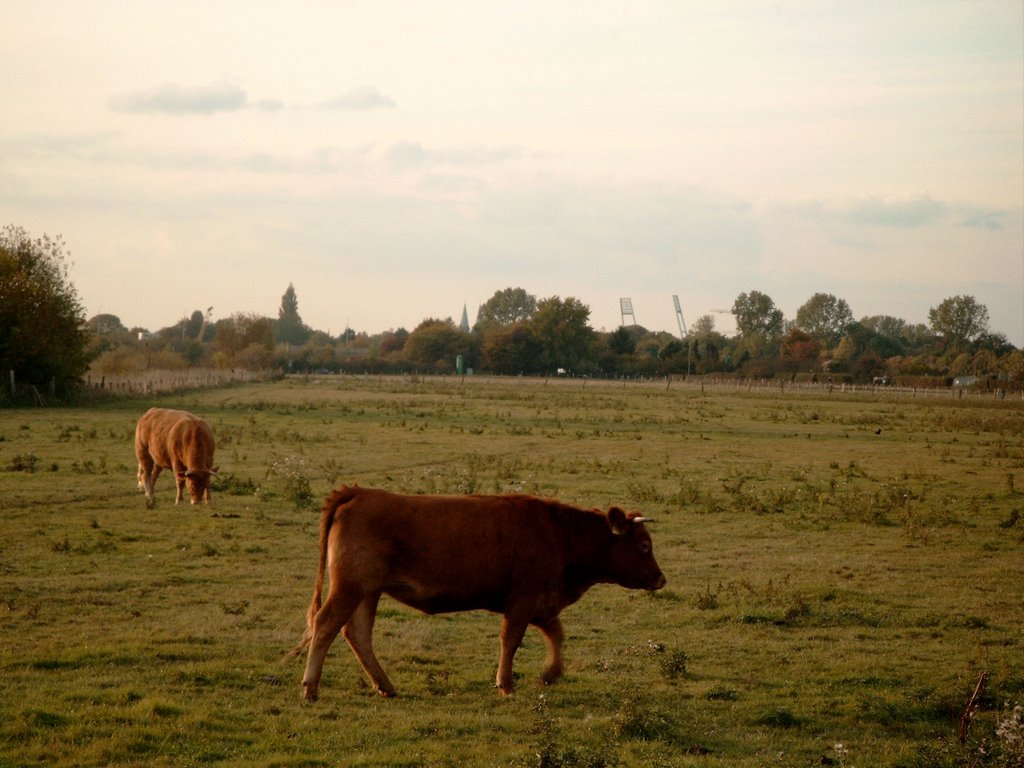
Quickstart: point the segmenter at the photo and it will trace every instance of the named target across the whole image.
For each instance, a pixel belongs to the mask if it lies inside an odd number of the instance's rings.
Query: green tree
[[[735,318],[738,331],[741,337],[760,337],[767,341],[773,341],[782,335],[784,318],[782,311],[776,308],[772,298],[758,291],[752,291],[748,293],[741,293],[734,302],[732,312]]]
[[[816,293],[796,311],[795,326],[816,339],[829,348],[833,347],[842,336],[844,331],[853,321],[853,315],[846,301],[831,294]]]
[[[854,363],[859,353],[856,342],[852,336],[848,335],[842,338],[832,351],[832,359],[833,367],[829,370],[848,370],[852,363]]]
[[[410,333],[403,349],[403,356],[408,362],[438,373],[447,373],[455,370],[457,357],[462,354],[465,360],[471,358],[472,346],[472,336],[459,330],[450,318],[445,320],[427,318]]]
[[[88,357],[94,363],[101,354],[121,346],[131,346],[135,344],[135,339],[132,334],[122,323],[119,317],[111,314],[99,314],[89,319],[87,325],[90,332],[90,340],[88,350]]]
[[[530,325],[542,345],[541,361],[543,369],[552,372],[560,368],[580,372],[590,360],[595,333],[589,324],[590,311],[589,307],[573,297],[561,298],[554,296],[539,301]]]
[[[528,321],[537,309],[537,298],[521,288],[508,288],[498,291],[479,308],[475,327],[477,331],[482,331],[494,325],[505,326]]]
[[[313,333],[303,322],[298,310],[298,300],[293,286],[290,282],[282,297],[278,318],[274,326],[274,337],[276,342],[292,344],[299,346],[305,343]]]
[[[784,319],[782,311],[775,307],[773,300],[767,295],[757,291],[739,294],[735,301],[732,310],[738,330],[738,340],[736,346],[736,357],[737,368],[741,368],[753,375],[771,375],[771,360],[784,330]]]
[[[715,330],[716,320],[714,316],[710,314],[705,314],[698,318],[690,327],[690,334],[696,337],[710,336]]]
[[[989,313],[986,306],[978,302],[973,296],[957,295],[946,299],[937,306],[930,309],[928,316],[932,331],[946,340],[948,348],[955,351],[960,349],[965,344],[987,332],[989,325]]]
[[[1016,381],[1021,381],[1024,377],[1024,351],[1016,349],[1000,358],[1000,371],[1005,374],[1009,380]]]
[[[383,334],[378,344],[378,355],[382,357],[387,357],[401,353],[410,334],[403,327],[395,331],[389,331]]]
[[[528,324],[524,323],[516,323],[511,325],[493,327],[484,333],[482,348],[483,363],[487,370],[497,374],[514,375],[537,372],[542,350],[541,344]]]
[[[236,364],[242,365],[242,361],[251,362],[256,361],[260,367],[265,367],[265,360],[272,356],[274,344],[272,322],[269,318],[249,313],[235,313],[230,318],[216,322],[215,345],[218,351],[232,362],[237,358],[241,361]],[[248,350],[246,354],[242,357],[242,352]]]
[[[621,356],[629,356],[635,354],[637,347],[637,341],[633,332],[627,326],[621,326],[608,336],[607,343],[610,350],[615,354]]]
[[[975,348],[989,350],[997,356],[1003,356],[1011,353],[1015,348],[1002,333],[983,333],[974,340]]]
[[[722,360],[722,353],[730,347],[730,341],[723,335],[715,330],[716,318],[710,314],[704,314],[691,324],[686,339],[692,366],[689,371],[701,374],[729,369],[729,365]]]
[[[907,328],[907,324],[905,320],[893,316],[885,315],[874,315],[876,316],[865,317],[860,320],[860,324],[869,330],[880,335],[888,337],[901,342]]]
[[[686,373],[688,364],[690,360],[688,355],[689,351],[686,343],[673,337],[668,340],[658,351],[659,369],[662,374],[681,373]]]
[[[87,324],[92,332],[99,337],[108,338],[116,343],[120,343],[130,339],[130,331],[123,324],[118,316],[110,314],[99,314],[89,319]]]
[[[91,335],[86,324],[84,310],[74,286],[70,281],[68,257],[62,238],[45,236],[32,240],[22,227],[9,225],[0,232],[0,387],[9,388],[13,371],[16,391],[19,382],[44,391],[49,387],[62,388],[79,381],[87,369],[90,361],[88,347]]]
[[[876,377],[885,375],[887,372],[887,368],[883,360],[875,353],[869,350],[858,357],[850,366],[850,371],[857,380],[864,382],[870,382]]]
[[[901,337],[880,333],[866,326],[861,322],[853,322],[846,327],[844,338],[849,338],[854,342],[857,353],[871,352],[883,359],[902,355],[904,351],[904,343]]]

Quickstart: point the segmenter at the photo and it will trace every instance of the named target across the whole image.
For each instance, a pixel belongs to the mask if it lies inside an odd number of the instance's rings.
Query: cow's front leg
[[[496,685],[502,695],[512,694],[513,686],[512,668],[514,656],[521,643],[528,625],[527,621],[517,619],[506,614],[503,620],[500,635],[500,652],[499,663],[496,678]]]
[[[175,476],[177,492],[176,493],[175,505],[180,505],[185,487],[186,481],[185,471],[176,471]]]
[[[545,662],[545,668],[541,676],[541,680],[545,685],[550,684],[563,674],[563,663],[561,650],[564,638],[563,626],[558,616],[546,621],[533,624],[541,631],[547,646],[547,654]]]
[[[155,505],[155,484],[162,468],[154,464],[146,468],[140,467],[140,473],[143,473],[143,481],[147,502],[147,508],[152,509]]]

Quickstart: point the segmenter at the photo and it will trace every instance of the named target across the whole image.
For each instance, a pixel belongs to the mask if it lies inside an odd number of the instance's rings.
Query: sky
[[[678,295],[686,325],[707,314],[726,335],[736,331],[730,311],[741,292],[767,293],[789,320],[817,292],[844,299],[856,318],[883,314],[926,325],[929,310],[951,296],[970,295],[989,309],[991,330],[1024,348],[1024,4],[1017,0],[720,0],[542,1],[452,0],[307,2],[7,0],[0,25],[0,224],[63,238],[86,315],[115,314],[125,326],[159,330],[210,306],[216,320],[240,312],[277,317],[285,289],[293,284],[305,324],[338,335],[347,327],[372,334],[469,313],[503,288],[523,288],[538,298],[573,296],[590,307],[592,327],[611,331],[624,322],[619,299],[630,298],[635,322],[649,329],[679,333],[672,297]]]

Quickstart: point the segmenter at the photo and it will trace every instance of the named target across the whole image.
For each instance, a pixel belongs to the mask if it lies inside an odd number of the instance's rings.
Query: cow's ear
[[[621,509],[617,507],[612,507],[608,509],[607,517],[610,528],[615,535],[621,535],[627,532],[629,523],[626,513]]]

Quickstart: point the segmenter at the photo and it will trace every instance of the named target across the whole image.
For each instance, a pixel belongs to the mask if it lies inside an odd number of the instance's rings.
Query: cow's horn
[[[648,517],[643,516],[633,517],[633,523],[647,523],[656,522],[656,519]]]

